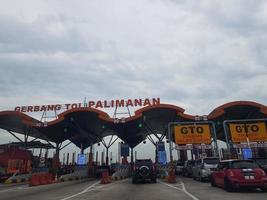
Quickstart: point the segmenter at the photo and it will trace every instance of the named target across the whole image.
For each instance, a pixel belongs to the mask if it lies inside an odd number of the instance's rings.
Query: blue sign
[[[162,164],[166,164],[167,162],[167,160],[166,151],[158,151],[158,162]]]
[[[165,151],[165,143],[163,142],[157,142],[157,150],[160,151]]]
[[[121,155],[122,157],[126,157],[129,156],[129,145],[127,144],[121,144]]]
[[[86,155],[84,154],[78,154],[77,163],[79,165],[86,165]]]
[[[252,150],[249,148],[244,148],[243,150],[242,148],[243,157],[244,159],[248,159],[252,158]]]

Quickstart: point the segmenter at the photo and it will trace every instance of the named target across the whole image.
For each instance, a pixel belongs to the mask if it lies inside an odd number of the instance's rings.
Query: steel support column
[[[134,157],[133,149],[135,148],[131,147],[131,164],[132,166],[134,162],[134,158],[133,155]]]
[[[14,137],[21,142],[23,142],[23,140],[22,140],[9,130],[7,131]]]
[[[101,142],[106,149],[106,165],[109,165],[109,154],[108,156],[109,152],[109,148],[117,141],[119,137],[117,137],[117,138],[113,140],[114,136],[113,134],[111,138],[111,140],[110,138],[108,145],[103,138],[102,140],[101,138]]]

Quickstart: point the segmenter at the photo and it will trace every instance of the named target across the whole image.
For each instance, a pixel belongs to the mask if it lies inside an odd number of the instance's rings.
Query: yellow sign
[[[264,122],[259,122],[261,123],[252,123],[234,124],[229,124],[231,137],[233,142],[235,143],[246,142],[248,137],[250,142],[258,142],[267,141],[267,136],[266,127]]]
[[[211,142],[211,136],[210,125],[195,125],[191,124],[193,125],[179,125],[175,126],[174,131],[175,129],[175,143],[178,144],[210,144]]]

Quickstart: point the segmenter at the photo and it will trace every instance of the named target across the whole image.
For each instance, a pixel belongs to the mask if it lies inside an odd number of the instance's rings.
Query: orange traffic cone
[[[101,183],[102,184],[106,184],[111,183],[111,177],[110,179],[109,175],[107,171],[103,172],[102,171],[102,176],[100,184]]]
[[[167,180],[169,183],[177,183],[176,178],[174,167],[173,169],[172,167],[170,168],[168,174],[169,172]]]

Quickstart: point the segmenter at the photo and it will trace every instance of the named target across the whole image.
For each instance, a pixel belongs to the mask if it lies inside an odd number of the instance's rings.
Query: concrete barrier
[[[72,173],[63,175],[59,177],[59,180],[63,182],[66,181],[78,180],[86,178],[88,178],[88,168],[86,167],[84,168],[78,168]]]
[[[27,174],[19,174],[16,172],[17,173],[13,173],[15,174],[9,178],[5,181],[5,184],[19,183],[24,182],[29,182],[29,181],[31,177],[31,173]]]
[[[166,166],[158,166],[157,169],[157,177],[161,179],[165,179],[168,175],[168,170]]]
[[[29,186],[34,186],[43,185],[52,184],[53,182],[53,177],[51,173],[34,173],[36,174],[32,174],[30,181]]]
[[[113,173],[111,177],[113,181],[114,180],[119,180],[124,179],[130,177],[131,173],[131,167],[129,166],[121,166],[121,167],[117,169],[117,171]]]

